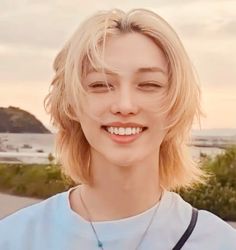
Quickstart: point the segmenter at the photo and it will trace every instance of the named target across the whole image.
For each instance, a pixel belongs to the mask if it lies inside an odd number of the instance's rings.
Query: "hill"
[[[6,108],[0,107],[0,133],[51,133],[36,117],[28,112],[16,107],[8,106],[10,107]]]

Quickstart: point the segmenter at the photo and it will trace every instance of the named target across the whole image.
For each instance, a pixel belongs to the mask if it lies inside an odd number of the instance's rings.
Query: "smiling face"
[[[160,145],[166,133],[164,129],[166,125],[166,115],[160,113],[160,108],[164,102],[166,93],[168,86],[168,71],[166,58],[161,50],[150,38],[138,33],[131,33],[110,37],[107,40],[105,50],[104,59],[105,63],[115,69],[113,71],[105,69],[105,74],[99,70],[90,70],[83,80],[83,86],[88,93],[79,115],[79,119],[85,136],[91,147],[91,157],[93,165],[110,163],[119,166],[132,166],[148,159],[157,159]],[[106,84],[107,81],[109,89]]]

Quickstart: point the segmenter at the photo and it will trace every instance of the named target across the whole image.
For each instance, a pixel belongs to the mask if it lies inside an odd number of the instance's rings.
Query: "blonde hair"
[[[192,159],[186,144],[191,127],[195,117],[199,118],[201,113],[200,106],[200,93],[193,67],[180,40],[175,32],[165,20],[155,13],[149,10],[143,9],[135,9],[126,13],[118,9],[114,9],[109,11],[100,11],[82,23],[68,42],[64,46],[55,59],[54,64],[55,76],[51,84],[51,89],[45,100],[45,108],[50,115],[53,123],[58,129],[56,140],[56,151],[61,161],[65,173],[70,176],[75,183],[91,183],[90,162],[90,146],[84,135],[78,119],[77,113],[80,108],[79,102],[81,95],[84,91],[81,82],[88,69],[88,64],[94,68],[104,65],[101,54],[101,50],[104,51],[106,37],[127,33],[137,32],[151,38],[161,49],[164,53],[168,62],[169,74],[169,81],[170,83],[167,96],[168,104],[165,108],[169,115],[168,131],[160,147],[159,166],[160,182],[163,187],[167,189],[172,189],[189,186],[194,183],[203,182],[203,172]]]

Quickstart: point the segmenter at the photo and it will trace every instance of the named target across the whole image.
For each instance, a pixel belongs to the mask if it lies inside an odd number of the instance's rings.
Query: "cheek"
[[[105,120],[106,122],[105,117],[107,113],[107,105],[102,101],[96,100],[92,99],[94,100],[88,100],[85,105],[82,106],[82,109],[80,115],[80,122],[85,135],[87,139],[88,140],[93,138],[90,138],[96,136],[95,132],[97,134],[99,129],[100,130],[102,124],[104,124]]]
[[[86,114],[90,115],[89,114],[93,115],[100,116],[106,111],[108,110],[110,106],[110,102],[107,98],[102,95],[98,95],[96,96],[92,96],[87,100],[85,110]]]
[[[159,117],[157,116],[162,116],[164,115],[160,115],[165,108],[166,106],[165,102],[166,102],[165,96],[160,94],[161,93],[156,93],[158,94],[149,95],[145,95],[136,99],[140,100],[139,101],[139,103],[142,103],[142,106],[145,111],[146,112],[154,118],[152,119],[160,119],[163,117]]]
[[[158,140],[158,141],[162,140],[165,136],[167,132],[167,128],[166,130],[167,124],[167,119],[166,115],[161,115],[156,113],[156,114],[152,116],[151,123],[151,127],[153,132],[156,136]]]

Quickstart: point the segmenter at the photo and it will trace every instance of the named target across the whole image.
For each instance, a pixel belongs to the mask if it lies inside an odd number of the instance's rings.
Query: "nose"
[[[117,92],[112,103],[111,108],[111,112],[114,114],[119,114],[124,116],[137,114],[139,110],[138,102],[137,98],[135,98],[134,94],[134,90],[130,89],[131,88],[127,86],[117,91]]]

